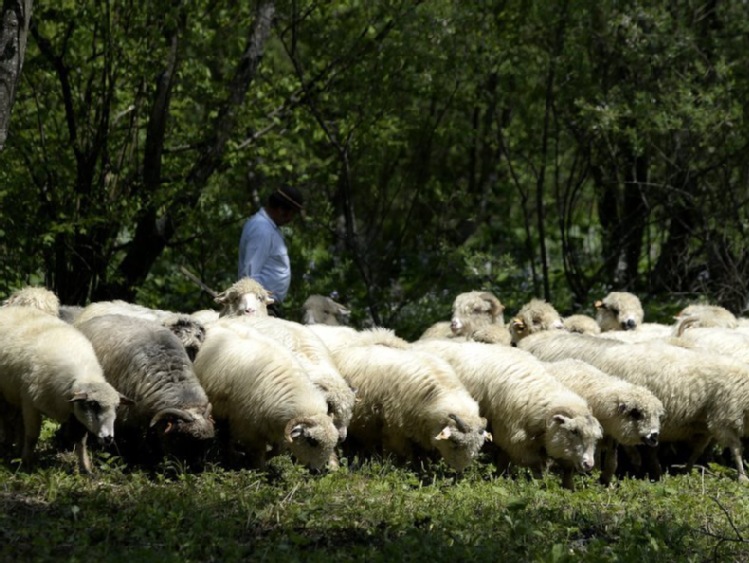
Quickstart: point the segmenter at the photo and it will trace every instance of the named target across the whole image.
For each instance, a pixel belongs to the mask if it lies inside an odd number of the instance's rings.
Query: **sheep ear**
[[[483,433],[482,433],[485,440],[485,441],[489,442],[493,442],[493,437],[491,433],[487,431],[483,431]]]
[[[220,304],[224,304],[227,300],[227,292],[224,291],[216,295],[214,299],[215,302]]]
[[[450,438],[452,432],[450,426],[445,426],[442,430],[435,438],[437,440],[442,440],[449,439],[449,436]]]
[[[302,424],[297,424],[291,428],[286,437],[288,442],[292,442],[297,439],[305,435],[305,426]]]
[[[604,305],[602,301],[600,300],[596,300],[594,304],[595,309],[599,309],[604,308]]]
[[[511,326],[517,330],[521,330],[525,329],[525,324],[520,318],[516,317],[514,317],[511,321]]]
[[[552,420],[555,423],[559,423],[557,424],[563,425],[571,419],[561,414],[555,414],[557,415],[553,415]]]
[[[131,399],[120,393],[119,396],[121,405],[130,406],[134,405],[135,401]]]
[[[81,401],[85,401],[88,397],[88,393],[84,391],[79,391],[74,393],[72,397],[69,400],[69,402]]]
[[[266,305],[270,305],[274,303],[275,303],[275,301],[270,295],[266,295],[263,299],[263,300]]]
[[[621,414],[625,413],[627,410],[627,405],[624,403],[619,403],[617,409],[620,414]]]

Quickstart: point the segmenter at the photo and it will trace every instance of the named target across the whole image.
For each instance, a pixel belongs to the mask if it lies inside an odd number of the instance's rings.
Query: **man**
[[[284,186],[271,193],[263,207],[245,222],[240,239],[239,252],[238,278],[249,277],[255,280],[271,293],[275,303],[269,307],[269,312],[277,317],[280,313],[280,306],[286,297],[291,281],[291,268],[286,243],[280,228],[289,223],[303,211],[304,200],[299,190],[290,186]]]

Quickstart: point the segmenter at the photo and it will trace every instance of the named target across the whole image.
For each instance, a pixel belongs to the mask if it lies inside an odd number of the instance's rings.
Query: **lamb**
[[[730,448],[740,481],[748,482],[743,463],[741,438],[749,432],[749,367],[740,362],[714,354],[699,352],[661,342],[625,343],[588,336],[547,331],[529,336],[520,342],[520,347],[547,362],[568,358],[580,359],[609,374],[647,388],[662,401],[666,415],[662,422],[660,442],[690,441],[693,446],[692,454],[687,462],[688,471],[712,439]],[[654,466],[651,472],[656,479],[660,477],[660,467]]]
[[[661,420],[665,414],[662,402],[650,391],[646,388],[609,375],[582,361],[573,359],[545,363],[548,371],[569,388],[580,395],[588,402],[594,416],[602,425],[604,439],[599,449],[602,458],[600,482],[606,485],[610,483],[617,467],[617,445],[634,446],[642,444],[653,447],[657,446]]]
[[[104,315],[90,318],[77,327],[91,342],[108,382],[120,392],[136,402],[132,405],[121,405],[118,410],[115,428],[118,435],[118,449],[129,459],[151,464],[166,456],[173,456],[191,463],[198,462],[214,437],[215,432],[210,403],[194,372],[193,365],[181,341],[171,330],[154,321],[121,315]]]
[[[340,442],[345,440],[355,401],[355,392],[340,374],[328,349],[321,339],[306,325],[271,317],[227,317],[220,320],[217,325],[247,335],[250,339],[259,331],[264,335],[280,343],[292,352],[312,381],[324,394],[328,404],[329,412],[339,433]]]
[[[481,415],[487,418],[493,441],[502,451],[497,453],[498,465],[506,465],[501,459],[503,453],[512,463],[533,468],[539,474],[549,458],[558,461],[563,467],[563,487],[574,490],[573,468],[588,472],[594,467],[596,443],[602,438],[602,429],[585,400],[548,373],[545,365],[528,353],[515,348],[492,346],[480,343],[455,343],[447,341],[428,340],[414,343],[414,349],[426,350],[441,357],[450,363],[471,394],[479,403]]]
[[[68,422],[72,431],[80,472],[91,474],[92,468],[86,445],[87,430],[103,441],[113,439],[116,410],[121,402],[126,404],[131,401],[119,393],[106,381],[90,341],[81,332],[49,313],[31,307],[12,306],[0,308],[0,396],[14,412],[8,412],[4,422],[15,420],[20,410],[22,428],[5,428],[6,442],[9,436],[23,435],[21,460],[26,467],[32,463],[34,450],[39,438],[43,415],[61,423]]]
[[[448,364],[436,356],[398,347],[370,343],[381,338],[388,340],[388,332],[364,330],[357,345],[330,345],[323,334],[323,340],[331,349],[333,357],[341,373],[351,386],[357,389],[357,400],[349,430],[349,438],[344,447],[351,452],[394,454],[397,459],[412,463],[439,455],[456,471],[463,471],[477,455],[486,438],[486,420],[479,415],[479,406]]]
[[[313,294],[306,299],[302,307],[303,313],[302,323],[306,325],[316,324],[337,325],[347,325],[349,316],[351,311],[330,297],[317,294]]]
[[[600,327],[596,320],[596,319],[583,314],[574,314],[564,318],[563,323],[564,327],[568,332],[595,335],[602,333]]]
[[[43,287],[28,286],[15,291],[3,302],[3,306],[20,306],[31,307],[46,312],[51,315],[58,316],[60,307],[59,299],[55,293]]]
[[[670,335],[671,327],[657,323],[643,323],[644,312],[638,296],[628,292],[610,292],[605,298],[595,301],[596,319],[603,333],[611,333],[605,335],[629,342],[641,342],[653,339],[666,338]],[[624,331],[633,331],[632,334],[624,334]]]
[[[459,294],[455,299],[453,305],[453,314],[450,323],[444,322],[438,322],[430,327],[421,335],[420,339],[441,338],[454,338],[506,345],[510,345],[510,335],[504,324],[503,312],[504,307],[497,297],[487,291],[472,291]]]
[[[248,277],[244,277],[233,284],[230,288],[216,295],[215,301],[222,306],[219,316],[239,316],[243,315],[254,316],[268,316],[268,306],[274,303],[274,300],[269,292],[258,282]]]
[[[197,319],[190,315],[172,312],[167,310],[153,309],[121,300],[113,300],[111,301],[100,301],[91,303],[82,309],[75,317],[72,324],[77,327],[96,317],[108,315],[117,315],[157,322],[169,329],[179,338],[192,362],[205,337],[205,329],[203,324]]]
[[[517,346],[518,342],[528,335],[540,331],[551,330],[565,330],[564,323],[558,311],[550,304],[543,300],[534,298],[520,309],[510,322],[509,330],[511,335],[511,341],[513,346]]]
[[[313,469],[322,469],[330,459],[339,440],[339,433],[328,413],[328,404],[325,397],[310,379],[292,353],[274,340],[263,335],[258,330],[255,335],[242,334],[218,325],[211,325],[207,331],[206,339],[195,361],[195,371],[213,406],[216,419],[226,424],[228,433],[226,437],[230,450],[243,450],[250,465],[261,469],[265,468],[268,456],[287,451],[297,460]]]

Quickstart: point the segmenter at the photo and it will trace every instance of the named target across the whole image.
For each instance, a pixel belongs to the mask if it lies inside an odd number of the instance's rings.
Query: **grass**
[[[478,463],[459,478],[441,466],[417,473],[394,465],[387,460],[367,462],[354,469],[345,465],[336,473],[313,475],[284,456],[274,459],[269,472],[230,471],[214,465],[201,473],[189,473],[173,463],[152,474],[127,468],[118,457],[95,454],[96,475],[92,478],[76,474],[72,454],[57,454],[45,440],[40,445],[38,466],[26,473],[9,464],[0,464],[0,561],[107,561],[120,562],[219,561],[594,561],[749,561],[749,489],[735,482],[732,470],[718,465],[688,475],[668,476],[658,483],[625,478],[609,489],[599,486],[594,475],[577,477],[575,493],[562,489],[558,476],[550,475],[536,481],[522,473],[516,478],[495,476],[490,464]]]

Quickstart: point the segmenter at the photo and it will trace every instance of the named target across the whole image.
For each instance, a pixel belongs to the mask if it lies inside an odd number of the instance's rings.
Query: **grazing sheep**
[[[567,359],[545,364],[548,371],[565,385],[584,398],[588,403],[596,419],[601,423],[604,439],[599,450],[603,459],[600,481],[604,484],[609,484],[617,468],[617,445],[632,446],[644,444],[653,447],[657,446],[660,429],[660,421],[664,415],[663,403],[650,391],[646,388],[609,375],[581,360]]]
[[[688,328],[695,328],[722,327],[724,328],[735,329],[739,325],[738,320],[734,314],[724,307],[714,305],[700,304],[694,304],[686,307],[676,315],[677,326],[683,321],[688,320]]]
[[[600,327],[596,320],[596,319],[583,314],[575,314],[564,318],[563,323],[564,327],[568,332],[584,334],[597,335],[601,333]]]
[[[503,312],[504,307],[497,297],[487,291],[472,291],[459,294],[455,299],[453,305],[453,314],[450,323],[444,322],[436,323],[423,332],[420,339],[443,338],[462,338],[462,340],[469,340],[506,345],[510,345],[510,335],[504,324]]]
[[[479,416],[479,406],[448,364],[436,356],[389,345],[366,343],[367,339],[389,338],[384,331],[365,332],[357,345],[332,347],[332,353],[340,372],[352,387],[357,388],[357,399],[349,429],[349,437],[344,446],[345,450],[366,453],[389,453],[412,464],[438,454],[456,471],[462,471],[477,455],[486,438],[486,420]]]
[[[179,337],[191,360],[194,360],[196,354],[205,337],[205,329],[203,324],[197,319],[190,315],[177,313],[170,311],[150,308],[120,300],[93,302],[82,309],[73,320],[73,325],[77,327],[91,319],[101,316],[110,315],[117,315],[157,322],[170,330]]]
[[[471,394],[479,403],[481,415],[487,418],[494,445],[502,449],[498,454],[498,465],[503,465],[500,460],[503,452],[512,463],[533,468],[539,474],[549,458],[555,460],[563,466],[563,487],[573,489],[573,468],[586,472],[594,467],[596,442],[602,438],[601,424],[594,417],[586,401],[549,374],[544,364],[528,353],[515,348],[492,346],[480,343],[456,343],[448,341],[427,340],[414,343],[414,349],[428,351],[439,356],[452,365],[459,377]]]
[[[556,309],[550,304],[543,300],[534,298],[522,307],[518,313],[514,316],[510,322],[509,329],[513,346],[517,346],[518,342],[525,337],[536,332],[552,329],[557,330],[565,330],[564,322]]]
[[[334,326],[339,325],[347,325],[349,316],[351,311],[330,297],[317,294],[309,296],[303,304],[303,314],[302,323],[306,325],[318,324],[322,324]]]
[[[580,359],[609,374],[647,388],[662,401],[666,415],[662,421],[660,442],[689,441],[693,447],[692,454],[687,462],[688,471],[713,439],[731,449],[740,482],[748,482],[743,465],[741,440],[749,431],[749,368],[741,362],[715,354],[695,351],[661,342],[625,343],[582,335],[548,331],[532,335],[522,340],[519,346],[545,361],[555,361],[568,358]],[[651,477],[660,478],[660,467],[654,465],[651,469]]]
[[[274,300],[269,292],[258,282],[248,277],[239,280],[226,290],[216,295],[215,301],[222,306],[219,316],[239,316],[243,315],[254,316],[268,316],[268,306],[274,303]]]
[[[121,405],[118,410],[116,426],[120,451],[128,458],[150,464],[168,455],[196,463],[215,435],[209,400],[194,372],[193,365],[178,337],[169,329],[154,321],[120,315],[103,315],[89,319],[77,327],[90,340],[109,383],[120,392],[136,402],[132,405]]]
[[[27,467],[33,460],[33,453],[39,437],[43,415],[62,423],[68,422],[72,432],[80,471],[91,474],[91,465],[86,446],[87,430],[100,439],[113,439],[116,409],[121,402],[129,402],[105,380],[99,363],[90,342],[81,332],[49,313],[30,307],[11,306],[0,308],[0,396],[16,413],[7,413],[4,423],[15,420],[20,410],[22,428],[4,428],[5,437],[23,435],[21,460]]]
[[[59,299],[55,293],[43,287],[27,286],[14,292],[3,302],[3,306],[18,306],[31,307],[45,312],[54,316],[58,316],[60,305]]]
[[[346,439],[348,426],[351,420],[355,399],[355,393],[339,372],[329,350],[320,338],[306,325],[271,317],[227,317],[219,321],[216,325],[236,331],[251,338],[259,332],[281,344],[292,352],[312,381],[326,397],[330,414],[339,433],[341,443]],[[331,460],[334,466],[335,460]]]
[[[240,333],[215,324],[208,327],[205,341],[195,361],[195,371],[213,406],[216,419],[227,424],[229,450],[239,449],[245,452],[248,464],[263,469],[268,455],[288,451],[301,463],[315,469],[322,469],[330,459],[339,440],[339,433],[328,413],[328,404],[325,396],[315,385],[290,351],[276,341],[261,334]]]

